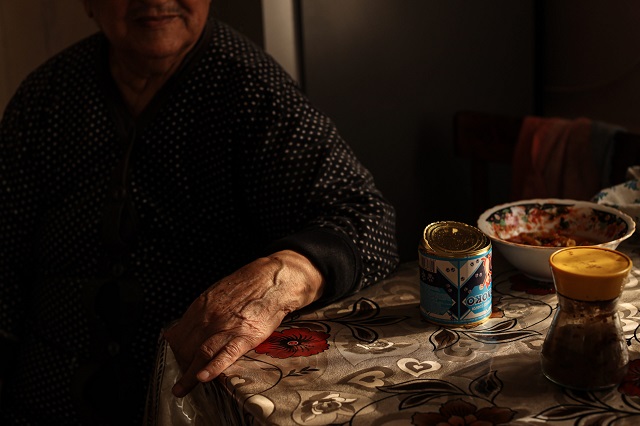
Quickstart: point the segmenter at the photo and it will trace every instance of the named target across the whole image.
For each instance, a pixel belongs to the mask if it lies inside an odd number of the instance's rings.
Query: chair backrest
[[[491,166],[496,164],[511,165],[524,117],[494,114],[475,111],[460,111],[454,115],[454,152],[457,157],[471,159],[470,170],[474,188],[472,201],[475,214],[478,215],[495,204],[495,200],[491,196],[492,189],[488,183]],[[609,179],[612,185],[626,181],[626,171],[629,166],[640,164],[640,134],[623,131],[616,133],[614,139],[614,148]],[[497,202],[515,201],[508,198]],[[506,182],[507,186],[512,182]]]
[[[498,164],[510,166],[523,119],[519,117],[498,115],[480,112],[468,111],[462,111],[455,114],[454,119],[454,155],[460,158],[470,159],[470,183],[473,187],[471,203],[474,217],[478,217],[482,212],[496,203],[507,202],[507,199],[494,199],[491,195],[490,179],[492,167]],[[510,180],[504,184],[510,187]],[[502,192],[508,194],[508,190]],[[505,177],[510,179],[510,175]]]

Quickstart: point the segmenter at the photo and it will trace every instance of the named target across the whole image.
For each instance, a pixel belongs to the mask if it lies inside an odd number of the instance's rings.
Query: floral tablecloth
[[[636,243],[625,243],[619,249],[630,255],[635,263],[619,305],[631,361],[628,374],[620,386],[610,391],[593,393],[570,391],[553,384],[543,376],[540,366],[540,349],[556,308],[556,297],[552,284],[534,281],[494,261],[493,290],[493,313],[490,320],[476,328],[443,328],[424,321],[419,312],[419,281],[417,263],[404,264],[394,276],[345,300],[318,311],[299,314],[286,319],[270,339],[240,359],[211,385],[203,386],[191,397],[178,401],[169,394],[178,372],[168,346],[161,344],[156,380],[150,396],[148,423],[157,425],[234,424],[263,425],[473,425],[547,423],[557,425],[640,425],[640,267],[640,247]]]

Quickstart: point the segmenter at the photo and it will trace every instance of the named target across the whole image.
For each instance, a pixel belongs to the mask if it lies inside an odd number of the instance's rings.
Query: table
[[[640,246],[636,240],[618,248],[632,257],[635,263],[618,306],[630,352],[630,370],[620,387],[606,392],[578,392],[561,388],[543,377],[540,366],[540,349],[556,308],[556,298],[552,284],[529,280],[511,268],[497,255],[493,260],[493,315],[487,322],[474,328],[443,328],[424,321],[419,313],[419,276],[416,262],[404,263],[393,276],[340,302],[313,312],[299,313],[286,319],[272,337],[272,342],[246,354],[210,385],[202,386],[190,397],[178,400],[169,395],[178,371],[170,350],[163,342],[160,346],[157,371],[149,401],[149,424],[166,425],[223,424],[278,425],[402,425],[473,424],[473,419],[491,424],[547,423],[557,425],[605,424],[612,425],[640,424]]]

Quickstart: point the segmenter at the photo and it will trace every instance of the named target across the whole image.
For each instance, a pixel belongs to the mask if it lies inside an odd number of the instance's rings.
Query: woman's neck
[[[171,60],[133,61],[125,57],[119,56],[112,52],[110,56],[110,71],[118,87],[127,106],[134,117],[138,116],[147,106],[156,94],[176,71],[184,58],[184,55],[178,58],[171,58]]]

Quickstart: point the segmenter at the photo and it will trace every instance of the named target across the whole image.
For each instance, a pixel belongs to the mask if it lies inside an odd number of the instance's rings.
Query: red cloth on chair
[[[590,140],[592,124],[591,119],[581,118],[575,119],[549,118],[529,116],[524,119],[514,153],[511,195],[512,200],[539,198],[564,198],[580,200],[588,200],[600,190],[602,171],[596,164]]]

